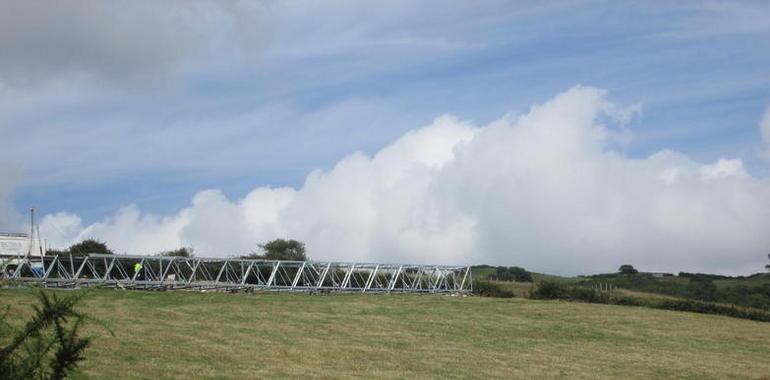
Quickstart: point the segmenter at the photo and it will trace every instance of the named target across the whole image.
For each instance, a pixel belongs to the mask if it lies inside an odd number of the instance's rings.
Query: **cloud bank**
[[[224,256],[252,252],[258,243],[282,236],[306,241],[312,259],[428,263],[481,263],[519,265],[538,271],[568,274],[615,270],[620,264],[631,263],[644,270],[703,271],[726,273],[751,273],[761,270],[770,242],[770,182],[748,175],[739,159],[721,159],[712,163],[700,163],[676,151],[664,150],[645,158],[631,158],[613,149],[614,126],[628,117],[628,112],[608,101],[604,90],[577,86],[519,116],[506,116],[481,128],[447,115],[440,117],[429,126],[409,132],[371,156],[354,152],[329,169],[310,172],[301,188],[257,188],[240,200],[231,200],[218,190],[204,190],[193,197],[191,205],[169,216],[149,215],[129,205],[101,222],[84,226],[77,215],[66,213],[46,215],[40,228],[59,247],[88,236],[104,240],[121,252],[140,254],[192,245],[201,256]]]

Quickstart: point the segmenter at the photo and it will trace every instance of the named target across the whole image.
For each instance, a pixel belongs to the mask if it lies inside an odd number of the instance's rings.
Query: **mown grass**
[[[552,378],[557,377],[580,378],[755,378],[770,375],[770,324],[724,317],[630,307],[551,301],[470,297],[386,295],[232,294],[181,292],[144,292],[95,290],[80,304],[80,309],[110,324],[116,333],[113,338],[100,327],[90,326],[85,332],[96,337],[81,370],[84,378],[355,378]],[[30,315],[30,307],[34,302],[34,289],[4,289],[0,291],[0,306],[12,306],[8,318],[17,325]]]

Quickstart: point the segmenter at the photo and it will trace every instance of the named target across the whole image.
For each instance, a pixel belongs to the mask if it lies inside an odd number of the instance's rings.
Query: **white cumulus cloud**
[[[249,253],[261,242],[280,237],[305,240],[311,258],[329,260],[432,263],[481,263],[519,265],[538,271],[567,274],[614,270],[621,264],[630,263],[644,270],[703,271],[726,273],[749,273],[761,270],[770,241],[770,181],[748,175],[739,159],[721,159],[713,163],[702,163],[668,149],[640,159],[611,150],[612,127],[603,124],[623,119],[626,112],[608,101],[603,90],[576,86],[518,117],[508,116],[482,127],[446,115],[426,127],[409,132],[372,156],[356,153],[343,158],[332,169],[312,171],[299,189],[259,187],[240,200],[230,200],[217,189],[198,192],[190,206],[170,216],[149,215],[129,205],[101,222],[82,227],[79,217],[64,213],[48,215],[40,226],[60,247],[88,236],[105,240],[119,252],[140,254],[192,245],[200,255],[219,256]]]

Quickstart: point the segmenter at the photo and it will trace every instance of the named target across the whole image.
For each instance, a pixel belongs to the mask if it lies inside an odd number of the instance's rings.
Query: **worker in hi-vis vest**
[[[141,272],[142,266],[142,264],[141,263],[138,263],[134,264],[134,270],[136,275],[135,278],[137,280],[142,280],[140,270]]]

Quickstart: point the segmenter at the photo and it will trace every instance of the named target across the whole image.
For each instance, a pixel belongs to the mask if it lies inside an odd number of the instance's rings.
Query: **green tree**
[[[109,249],[105,242],[103,242],[93,239],[86,239],[69,247],[65,252],[70,254],[74,256],[85,256],[92,253],[103,254],[115,254],[111,249]]]
[[[769,271],[770,271],[770,264],[768,264],[764,267]],[[770,254],[768,254],[768,258],[770,261]]]
[[[262,251],[262,253],[253,252],[251,255],[243,256],[245,258],[256,259],[277,260],[308,261],[305,250],[305,243],[291,239],[287,240],[283,239],[276,239],[258,246]]]
[[[194,257],[194,249],[190,247],[183,247],[177,249],[168,251],[164,251],[158,254],[159,256],[178,257],[184,257],[189,258]]]
[[[523,268],[514,266],[509,268],[509,272],[512,274],[514,281],[521,282],[533,282],[533,279],[531,275],[528,271]]]
[[[63,379],[68,377],[84,359],[84,352],[91,342],[90,338],[79,336],[80,327],[87,317],[73,309],[75,305],[85,293],[60,298],[55,295],[49,296],[41,291],[38,295],[39,305],[33,307],[36,314],[18,331],[5,321],[7,310],[0,317],[0,378],[17,379]]]
[[[634,266],[628,264],[624,264],[619,267],[619,273],[624,274],[635,274],[639,272],[633,267]]]

